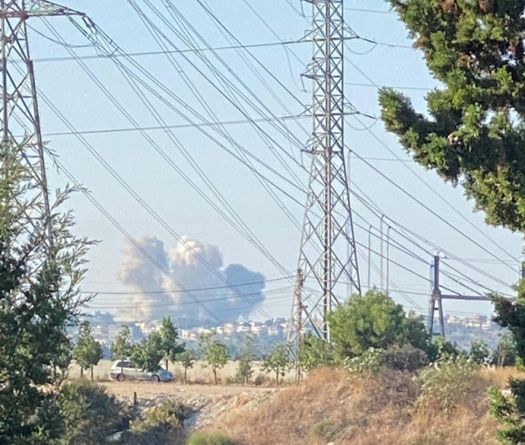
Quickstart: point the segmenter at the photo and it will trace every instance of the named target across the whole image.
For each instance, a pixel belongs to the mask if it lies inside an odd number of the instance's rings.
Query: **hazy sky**
[[[219,249],[223,265],[239,264],[272,280],[284,274],[225,222],[137,132],[86,134],[85,139],[118,171],[144,201],[167,222],[169,230],[161,226],[111,177],[73,135],[45,136],[66,166],[134,237],[158,237],[168,250],[177,248],[175,233]],[[409,159],[392,136],[385,132],[382,123],[366,117],[348,117],[346,143],[397,184],[408,191],[496,257],[489,254],[411,200],[357,158],[351,159],[351,179],[386,215],[437,246],[471,262],[480,272],[451,259],[442,266],[459,281],[478,280],[489,289],[512,292],[494,279],[510,283],[516,281],[519,265],[494,244],[520,259],[522,242],[519,235],[485,226],[482,214],[474,213],[461,188],[456,189],[412,162],[398,162],[388,148],[404,160]],[[296,269],[300,233],[271,198],[253,173],[194,128],[177,128],[172,131],[261,242],[289,272]],[[73,124],[78,131],[128,128],[132,125],[102,93],[76,61],[37,61],[50,56],[69,56],[71,51],[83,55],[97,55],[97,50],[86,46],[87,40],[63,17],[49,20],[69,44],[67,48],[42,36],[56,38],[44,23],[34,20],[31,44],[39,88]],[[377,90],[372,84],[410,88],[404,91],[424,113],[424,89],[436,86],[418,52],[411,48],[376,45],[358,40],[349,40],[346,52],[346,99],[363,113],[378,117]],[[301,77],[311,56],[311,43],[249,49],[268,72],[255,65],[267,88],[233,49],[219,52],[231,73],[207,52],[217,70],[232,79],[236,75],[275,116],[300,115],[311,100],[309,81]],[[230,32],[244,44],[297,40],[306,34],[309,24],[294,8],[301,10],[300,0],[207,0],[207,5]],[[217,83],[215,76],[193,53],[174,54],[181,68],[177,71],[165,55],[140,56],[135,59],[177,95],[204,114],[207,106],[222,120],[244,120],[244,116],[227,99],[194,69],[192,62]],[[69,202],[77,214],[77,233],[102,241],[90,253],[90,269],[83,289],[97,291],[129,291],[117,278],[124,260],[125,239],[80,193]],[[84,11],[126,52],[159,51],[159,47],[127,1],[62,0],[67,6]],[[406,31],[394,13],[366,12],[355,9],[388,10],[387,3],[379,0],[346,0],[346,22],[358,35],[383,43],[410,46]],[[421,277],[393,264],[390,268],[391,289],[400,288],[406,293],[393,292],[394,297],[408,308],[426,311],[428,284],[429,266],[391,247],[390,257]],[[83,62],[140,126],[159,125],[109,59],[90,59]],[[238,144],[289,178],[268,147],[280,145],[293,158],[307,166],[309,158],[268,123],[259,124],[274,140],[260,138],[252,125],[238,124],[227,127]],[[172,1],[212,47],[230,45],[196,0],[177,2]],[[289,315],[293,293],[289,281],[275,281],[267,284],[269,292],[263,313]],[[186,175],[203,184],[168,135],[160,130],[147,132]],[[41,99],[43,133],[69,132]],[[171,48],[185,49],[185,44],[155,16],[142,0],[136,0],[155,24],[163,29]],[[285,121],[290,131],[306,145],[311,125],[308,118]],[[354,199],[357,224],[379,228],[379,219]],[[185,123],[157,98],[149,94],[163,120],[171,126]],[[92,305],[109,308],[130,302],[130,297],[100,294]],[[447,312],[487,312],[489,305],[445,303]],[[302,207],[276,190],[290,214],[302,220]],[[392,231],[392,237],[430,263],[431,257]],[[378,256],[372,255],[371,285],[379,285]],[[442,277],[443,284],[460,292],[473,293],[448,277]],[[199,104],[185,81],[186,78],[207,99],[205,104]],[[368,230],[356,227],[356,238],[364,247],[368,242]],[[180,32],[185,31],[171,20],[163,1],[151,0]],[[368,284],[366,256],[359,258],[363,286]],[[269,175],[302,203],[304,197],[296,190]],[[64,185],[66,178],[53,172],[51,179],[53,186]],[[304,183],[307,176],[295,166],[295,172]],[[418,240],[431,253],[439,250]],[[485,239],[471,224],[478,228],[494,242]],[[250,117],[262,117],[247,107]],[[380,250],[375,240],[372,249]],[[306,1],[302,7],[309,12]]]

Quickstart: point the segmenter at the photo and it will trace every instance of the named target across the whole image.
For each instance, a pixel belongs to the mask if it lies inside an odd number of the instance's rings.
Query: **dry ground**
[[[198,384],[191,384],[185,385],[177,383],[166,383],[134,382],[127,381],[123,382],[99,382],[99,384],[107,389],[108,393],[112,394],[121,399],[132,399],[135,391],[139,399],[155,399],[159,397],[170,398],[190,398],[198,396],[203,396],[215,398],[226,396],[234,396],[242,394],[253,395],[275,392],[276,388],[268,387],[246,386],[222,385]]]
[[[150,406],[165,398],[176,399],[194,408],[195,414],[188,427],[222,432],[231,437],[237,445],[325,445],[330,442],[339,445],[500,445],[495,438],[496,425],[490,414],[487,391],[492,384],[503,388],[510,377],[525,377],[513,368],[484,369],[471,378],[469,396],[459,401],[451,411],[444,412],[438,408],[423,411],[415,405],[420,389],[413,375],[390,371],[368,378],[351,378],[343,369],[321,369],[314,372],[301,384],[290,384],[278,388],[272,387],[224,385],[135,382],[102,382],[109,392],[120,399],[132,401],[134,391],[142,405]],[[199,379],[197,372],[210,373],[197,366],[193,378]]]
[[[489,412],[487,389],[492,385],[504,386],[509,376],[520,374],[514,370],[481,370],[471,380],[469,395],[465,400],[460,400],[450,412],[446,413],[437,408],[424,411],[416,407],[415,402],[419,393],[419,387],[412,375],[395,372],[386,372],[371,378],[350,378],[342,369],[323,369],[315,372],[300,385],[289,387],[271,396],[258,406],[233,410],[216,418],[206,429],[220,431],[231,437],[237,445],[325,445],[332,442],[338,445],[457,445],[498,445],[495,435],[496,425]]]
[[[98,384],[105,387],[109,393],[115,395],[120,401],[133,402],[135,392],[138,405],[144,408],[156,405],[165,399],[176,400],[180,402],[185,406],[192,409],[193,414],[184,422],[188,429],[201,428],[210,424],[227,412],[232,412],[241,408],[248,409],[259,405],[281,389],[266,387],[247,387],[228,385],[205,385],[201,384],[185,385],[174,383],[128,382],[102,382]]]

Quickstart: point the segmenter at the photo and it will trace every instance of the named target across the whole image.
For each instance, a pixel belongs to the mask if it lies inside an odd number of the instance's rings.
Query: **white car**
[[[119,360],[114,362],[110,370],[110,378],[118,381],[131,380],[146,380],[158,382],[168,382],[173,380],[175,376],[171,372],[159,367],[157,371],[151,372],[144,371],[132,361],[128,360]]]

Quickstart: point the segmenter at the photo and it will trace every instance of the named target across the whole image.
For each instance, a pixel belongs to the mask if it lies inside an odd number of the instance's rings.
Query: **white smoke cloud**
[[[188,324],[194,322],[235,320],[248,317],[255,306],[264,300],[263,290],[265,286],[263,275],[249,270],[240,264],[232,264],[225,267],[223,263],[223,257],[218,247],[185,237],[171,250],[167,253],[162,242],[155,238],[142,238],[139,243],[159,262],[169,269],[170,276],[165,275],[131,244],[127,243],[124,252],[126,257],[117,276],[127,286],[136,291],[146,292],[154,290],[165,290],[167,294],[147,294],[130,297],[130,302],[135,308],[122,310],[117,316],[122,319],[148,320],[157,319],[169,315],[181,324]]]
[[[163,242],[154,237],[145,237],[137,240],[141,247],[151,259],[137,250],[131,242],[127,242],[124,248],[124,261],[118,273],[118,279],[134,292],[149,292],[162,289],[164,276],[159,266],[169,269],[168,257]],[[148,320],[160,318],[162,308],[171,302],[171,298],[164,294],[146,294],[131,295],[125,305],[120,309],[119,318],[126,320]]]

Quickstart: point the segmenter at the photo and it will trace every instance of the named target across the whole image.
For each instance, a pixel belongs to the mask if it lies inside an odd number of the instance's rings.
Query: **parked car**
[[[129,360],[119,360],[114,362],[110,370],[110,378],[118,381],[131,380],[146,380],[160,382],[168,382],[174,380],[174,374],[160,367],[154,372],[148,372],[143,370],[133,362]]]

